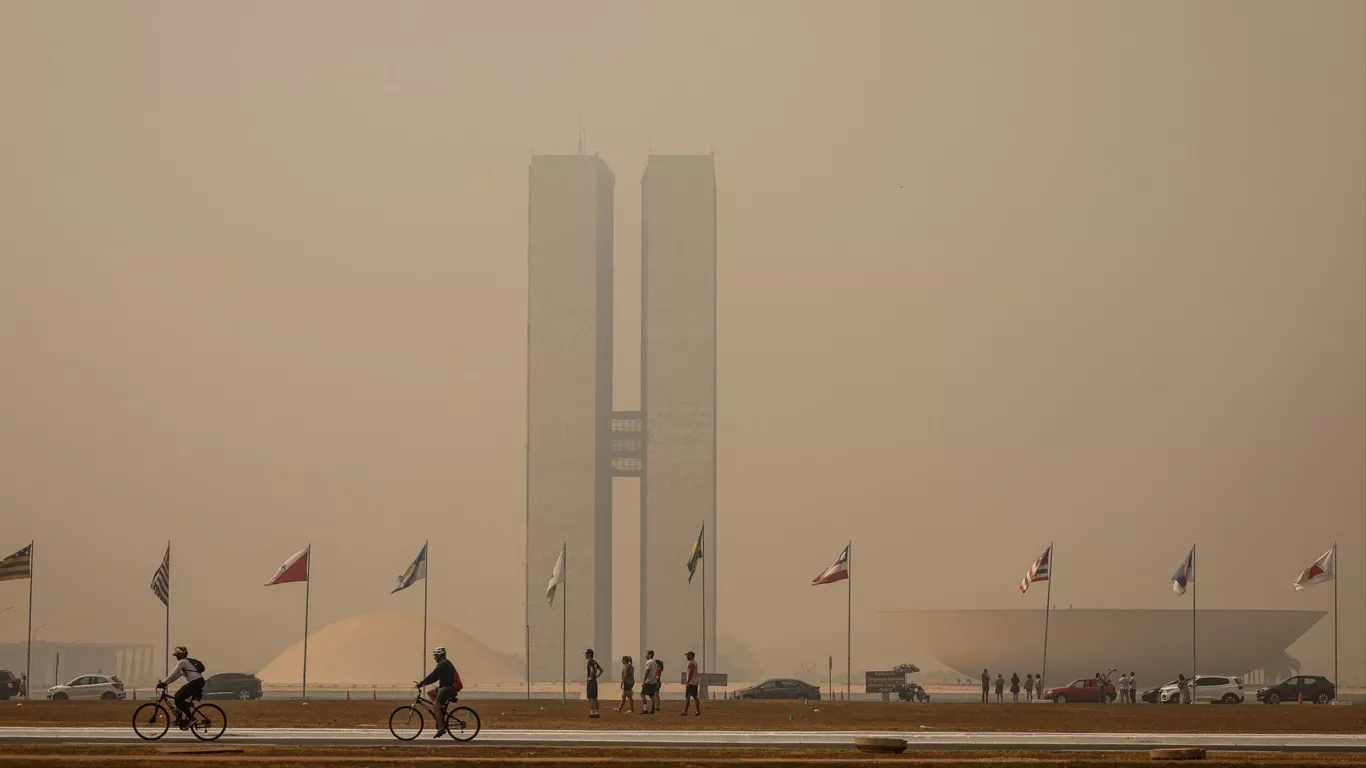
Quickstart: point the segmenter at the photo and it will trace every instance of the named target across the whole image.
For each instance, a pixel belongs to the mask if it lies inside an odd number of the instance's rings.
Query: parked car
[[[13,697],[20,695],[22,684],[20,678],[9,670],[0,669],[0,701],[7,700]]]
[[[1256,699],[1270,704],[1278,704],[1282,701],[1297,702],[1301,700],[1319,704],[1327,704],[1336,698],[1335,684],[1324,677],[1301,675],[1291,677],[1276,685],[1260,688],[1256,691]]]
[[[820,699],[820,687],[798,680],[792,679],[770,679],[749,688],[740,689],[733,694],[736,699],[782,699],[803,701]]]
[[[261,699],[263,695],[261,681],[254,675],[247,673],[220,673],[211,676],[206,679],[203,695],[207,699],[229,699],[252,700]]]
[[[1155,687],[1147,689],[1141,694],[1141,701],[1148,703],[1160,703],[1160,696],[1163,689],[1169,686],[1174,686],[1178,683],[1175,679],[1168,683]]]
[[[1229,676],[1198,675],[1192,678],[1191,691],[1193,703],[1222,703],[1229,704],[1242,703],[1244,699],[1243,680],[1238,676]],[[1180,687],[1173,683],[1163,687],[1159,695],[1160,703],[1180,703]]]
[[[1094,702],[1101,701],[1098,691],[1095,678],[1083,678],[1075,680],[1067,685],[1048,689],[1044,693],[1043,698],[1060,704],[1072,702]],[[1104,687],[1104,701],[1108,702],[1116,699],[1116,690],[1114,685],[1107,680]]]
[[[60,685],[49,688],[46,694],[47,698],[54,700],[83,699],[102,699],[107,700],[124,699],[126,695],[123,682],[115,675],[94,674],[77,677],[65,685]]]

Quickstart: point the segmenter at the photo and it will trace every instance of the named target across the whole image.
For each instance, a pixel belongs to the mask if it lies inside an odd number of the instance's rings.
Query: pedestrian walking
[[[1024,683],[1027,703],[1032,703],[1034,696],[1034,679],[1032,674],[1027,674],[1026,678]]]
[[[1035,674],[1036,698],[1043,701],[1044,682],[1041,674]]]
[[[990,689],[991,679],[988,670],[984,668],[981,678],[981,685],[982,703],[989,703],[990,697]]]
[[[1010,681],[1010,692],[1012,693],[1013,703],[1019,703],[1020,685],[1021,682],[1018,673],[1012,673],[1012,677]]]
[[[586,662],[586,697],[589,701],[590,709],[589,718],[594,719],[600,718],[598,696],[598,679],[602,673],[603,669],[595,659],[593,649],[587,649],[584,654]]]
[[[1131,671],[1129,674],[1129,703],[1133,704],[1137,704],[1137,685],[1135,672]]]
[[[685,710],[680,714],[686,717],[689,713],[689,708],[695,701],[696,705],[695,716],[700,716],[701,710],[699,689],[700,685],[700,677],[694,652],[690,651],[685,654],[687,659],[686,670]]]
[[[1005,684],[1003,673],[998,673],[995,683],[995,689],[996,697],[998,702],[1003,702],[1003,695]]]
[[[1191,703],[1192,694],[1190,688],[1190,681],[1181,673],[1178,677],[1177,683],[1179,692],[1180,701],[1183,705]]]
[[[634,678],[635,673],[632,656],[622,656],[621,686],[622,691],[621,702],[616,711],[621,712],[625,711],[634,712],[634,696],[633,692],[635,679]]]
[[[639,714],[657,714],[658,706],[659,672],[660,667],[653,650],[647,650],[644,677],[642,688],[642,709]]]

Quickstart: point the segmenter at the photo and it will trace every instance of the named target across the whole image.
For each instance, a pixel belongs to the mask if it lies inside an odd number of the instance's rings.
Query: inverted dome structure
[[[421,615],[390,611],[351,616],[309,633],[308,681],[310,685],[409,685],[418,675],[420,650],[429,671],[432,664],[429,653],[431,647],[444,646],[466,686],[514,683],[525,679],[513,660],[498,654],[459,629],[435,620],[428,622],[428,649],[420,649],[423,631]],[[298,684],[302,677],[303,643],[300,639],[258,671],[258,677],[267,684]]]
[[[1053,609],[1049,627],[1048,684],[1060,683],[1116,668],[1138,673],[1142,685],[1156,685],[1191,671],[1191,610]],[[1045,612],[1041,609],[1013,609],[1005,610],[916,610],[881,613],[914,646],[972,680],[986,667],[992,673],[1041,673]],[[1281,662],[1285,650],[1324,616],[1325,612],[1298,610],[1240,610],[1200,609],[1196,625],[1200,674],[1241,674]]]

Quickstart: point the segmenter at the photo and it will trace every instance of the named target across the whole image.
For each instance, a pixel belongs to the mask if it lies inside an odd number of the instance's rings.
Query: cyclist
[[[435,682],[435,687],[427,691],[428,697],[440,708],[435,739],[446,735],[446,704],[458,700],[458,694],[462,687],[459,675],[453,663],[447,659],[445,647],[435,647],[431,653],[436,664],[432,672],[416,686],[420,689]]]
[[[186,646],[177,646],[172,655],[177,659],[177,663],[167,678],[156,685],[157,689],[165,689],[178,678],[183,677],[186,681],[178,690],[174,697],[177,719],[177,726],[182,730],[187,730],[192,715],[191,700],[201,697],[205,682],[203,675],[204,668],[202,664],[188,657],[188,652]]]

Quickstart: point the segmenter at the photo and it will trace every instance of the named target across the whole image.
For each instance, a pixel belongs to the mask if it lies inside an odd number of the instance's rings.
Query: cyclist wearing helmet
[[[177,646],[172,653],[178,661],[168,677],[157,684],[157,688],[166,689],[170,683],[183,676],[186,681],[178,690],[174,697],[178,726],[183,730],[187,729],[191,716],[191,699],[200,697],[205,684],[202,665],[188,658],[188,652],[185,646]]]
[[[434,738],[439,738],[446,734],[445,715],[447,703],[457,700],[462,685],[457,671],[452,662],[447,659],[445,647],[435,647],[432,652],[436,665],[432,672],[416,686],[420,689],[435,682],[435,687],[428,690],[427,694],[432,701],[437,704],[441,712]]]

